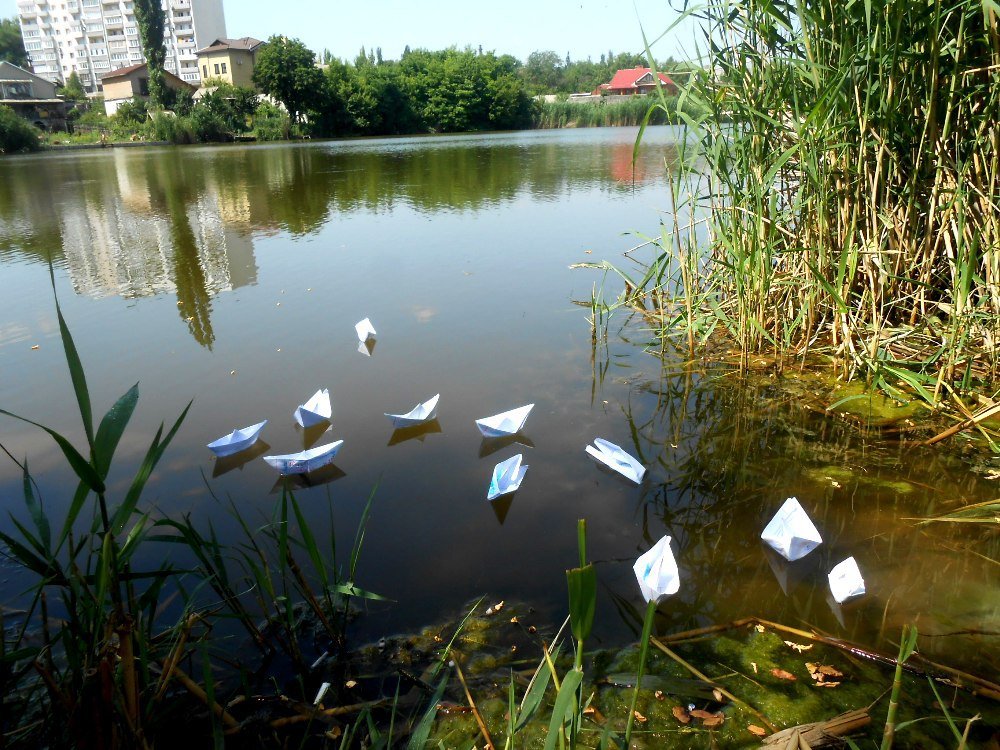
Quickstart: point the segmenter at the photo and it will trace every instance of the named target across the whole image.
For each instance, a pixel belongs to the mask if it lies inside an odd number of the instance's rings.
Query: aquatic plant
[[[862,376],[886,392],[938,402],[956,390],[1000,376],[1000,214],[996,209],[1000,96],[1000,43],[995,5],[977,0],[935,0],[929,3],[729,0],[710,0],[689,11],[702,25],[707,52],[704,76],[692,77],[681,93],[678,110],[687,130],[681,169],[671,184],[674,212],[648,261],[644,286],[625,292],[655,310],[660,336],[685,338],[691,347],[721,339],[744,353],[771,353],[778,360],[820,352],[844,363],[848,376]],[[673,103],[661,88],[646,121],[673,111]]]
[[[161,670],[162,664],[176,664],[185,647],[185,614],[173,628],[157,625],[162,590],[176,572],[168,566],[137,571],[134,562],[154,526],[148,512],[139,509],[139,500],[152,473],[183,422],[190,403],[166,433],[161,423],[123,498],[113,498],[106,483],[118,447],[139,400],[138,384],[132,387],[108,410],[95,430],[91,400],[82,363],[57,301],[56,306],[60,334],[87,443],[81,450],[57,431],[0,408],[0,413],[38,427],[54,439],[79,482],[60,526],[54,526],[25,460],[22,464],[24,504],[31,523],[23,523],[10,514],[17,535],[0,532],[7,556],[36,579],[31,588],[31,599],[12,644],[4,643],[4,663],[13,668],[4,703],[23,698],[21,720],[38,710],[64,717],[61,723],[42,722],[35,730],[55,735],[57,745],[60,726],[77,746],[100,748],[142,743],[173,670]],[[32,626],[41,628],[41,643],[25,637]]]

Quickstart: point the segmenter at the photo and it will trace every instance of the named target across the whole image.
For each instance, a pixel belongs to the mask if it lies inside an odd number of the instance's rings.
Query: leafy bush
[[[253,133],[258,141],[272,141],[288,139],[290,130],[290,119],[284,111],[269,102],[265,101],[259,104],[254,115]]]
[[[152,134],[155,140],[169,142],[175,144],[189,144],[198,141],[188,118],[174,116],[158,112],[152,119]]]
[[[103,99],[95,99],[86,104],[77,105],[80,113],[77,123],[82,126],[100,127],[105,128],[110,127],[110,120],[105,111]]]
[[[7,106],[0,105],[0,151],[6,154],[34,151],[39,149],[39,133],[32,125],[15,113],[13,109]]]
[[[222,118],[205,106],[198,105],[193,108],[190,115],[186,118],[197,141],[202,142],[219,142],[231,140],[231,133]]]
[[[145,100],[137,98],[121,103],[113,116],[113,120],[116,125],[126,126],[132,126],[141,125],[146,122],[148,115],[148,106]]]

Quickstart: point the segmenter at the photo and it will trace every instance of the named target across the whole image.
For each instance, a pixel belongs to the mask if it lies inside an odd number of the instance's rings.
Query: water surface
[[[589,519],[589,555],[599,562],[598,642],[610,646],[635,637],[641,602],[631,562],[664,534],[672,534],[683,577],[681,593],[662,606],[658,629],[672,631],[754,615],[839,635],[888,652],[903,622],[914,622],[927,634],[963,633],[924,641],[925,652],[997,672],[996,636],[972,634],[998,621],[997,543],[959,526],[918,526],[907,519],[990,498],[995,491],[942,452],[907,452],[897,440],[816,413],[778,387],[742,383],[730,372],[685,364],[677,354],[652,352],[648,322],[616,312],[606,341],[593,338],[582,306],[603,276],[570,264],[620,256],[668,219],[667,170],[676,158],[675,129],[652,128],[634,172],[631,165],[634,130],[620,129],[254,146],[108,150],[0,160],[0,404],[83,441],[59,341],[46,262],[53,259],[57,292],[87,369],[94,402],[101,411],[137,380],[142,391],[137,417],[121,448],[112,490],[122,493],[156,428],[194,399],[192,411],[150,485],[144,502],[162,516],[212,522],[223,541],[239,539],[225,501],[263,523],[277,503],[276,476],[262,460],[217,463],[203,445],[234,428],[270,419],[263,438],[275,453],[300,450],[305,442],[345,439],[336,467],[297,492],[317,536],[327,532],[332,505],[341,549],[348,548],[369,492],[378,484],[357,583],[393,599],[353,625],[359,640],[414,629],[479,597],[524,601],[555,621],[566,611],[564,569],[576,564],[576,518]],[[792,494],[812,513],[827,542],[802,565],[789,569],[764,551],[757,535],[772,513]],[[53,442],[41,432],[4,418],[0,439],[16,456],[28,456],[52,514],[64,507],[74,485]],[[597,435],[627,447],[650,467],[641,487],[601,471],[582,450]],[[845,609],[828,602],[824,572],[848,555],[856,556],[868,582],[868,597]],[[472,420],[531,402],[536,404],[520,444],[483,444]],[[512,502],[490,505],[485,498],[492,466],[520,451],[531,469]],[[293,409],[321,386],[333,392],[333,432],[305,435],[292,422]],[[402,412],[438,392],[442,397],[435,431],[395,436],[383,412]],[[0,506],[21,514],[17,468],[0,462]],[[358,353],[353,325],[369,316],[380,334],[372,357]],[[25,581],[8,566],[0,571],[2,601],[15,602]]]

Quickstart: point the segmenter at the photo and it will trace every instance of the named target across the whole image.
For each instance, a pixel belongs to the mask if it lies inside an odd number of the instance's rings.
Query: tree
[[[258,54],[253,80],[261,91],[273,97],[284,105],[294,123],[298,122],[302,113],[319,108],[325,95],[323,74],[315,64],[315,55],[301,41],[281,36],[272,36]]]
[[[23,68],[28,68],[29,60],[24,47],[20,26],[16,18],[0,20],[0,60],[7,61]]]
[[[61,92],[64,98],[70,101],[82,101],[86,100],[86,93],[83,87],[80,78],[75,70],[69,75]]]
[[[32,125],[18,115],[8,106],[0,105],[0,153],[9,154],[37,150],[39,146],[39,133]]]
[[[149,75],[149,91],[152,102],[159,107],[163,105],[165,85],[164,78],[164,66],[166,55],[164,39],[165,12],[159,0],[135,0],[134,5],[144,56],[146,57]]]

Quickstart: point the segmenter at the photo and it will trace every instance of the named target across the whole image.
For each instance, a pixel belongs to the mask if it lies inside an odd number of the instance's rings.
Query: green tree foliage
[[[322,72],[315,66],[315,54],[298,40],[280,36],[272,36],[258,53],[253,78],[260,90],[281,102],[289,113],[293,122],[299,122],[302,114],[323,108],[326,91]]]
[[[24,47],[20,26],[16,18],[0,20],[0,60],[7,61],[26,69],[30,63]]]
[[[127,126],[135,126],[144,124],[148,118],[148,106],[145,100],[139,98],[135,98],[121,103],[112,117],[114,123]]]
[[[148,64],[150,98],[155,105],[163,107],[166,90],[164,79],[164,67],[166,55],[164,36],[165,12],[159,0],[135,0],[134,8],[144,55]]]
[[[602,54],[597,64],[589,59],[581,61],[572,61],[568,53],[563,59],[554,50],[532,52],[519,72],[531,94],[542,94],[592,92],[601,84],[609,82],[617,70],[636,67],[646,67],[648,62],[644,55],[636,53]],[[657,65],[659,70],[672,75],[677,64],[671,57]]]
[[[86,100],[86,93],[83,87],[80,79],[76,71],[73,71],[68,78],[61,92],[66,99],[72,101],[82,101]]]
[[[18,115],[8,106],[0,105],[0,152],[5,154],[20,153],[37,150],[39,146],[39,133],[32,125]]]
[[[318,123],[326,134],[343,133],[378,135],[430,132],[456,132],[531,127],[535,108],[518,73],[520,63],[513,57],[451,48],[443,51],[407,50],[399,61],[379,59],[378,51],[373,56],[362,50],[352,65],[334,59],[327,67],[326,76],[328,106],[332,108]]]

